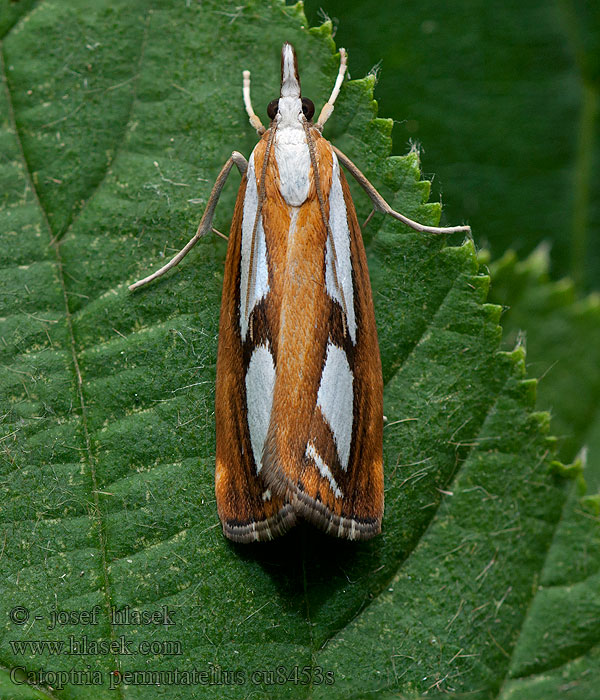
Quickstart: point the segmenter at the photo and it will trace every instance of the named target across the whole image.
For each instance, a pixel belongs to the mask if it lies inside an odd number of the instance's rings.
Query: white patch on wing
[[[253,455],[258,474],[262,467],[262,453],[269,425],[272,405],[275,376],[275,369],[272,356],[267,343],[256,347],[252,353],[245,379],[246,391],[247,418]]]
[[[334,478],[332,473],[329,467],[323,460],[312,443],[313,442],[309,442],[306,449],[306,456],[313,459],[321,475],[328,480],[332,490],[336,498],[343,498],[343,494]]]
[[[333,433],[340,463],[343,469],[347,469],[349,460],[352,436],[353,412],[353,376],[344,350],[329,342],[327,348],[327,355],[321,378],[317,399],[317,404]]]
[[[254,282],[250,290],[248,290],[248,280],[251,275],[250,262],[252,243],[252,235],[258,204],[258,196],[253,152],[249,158],[247,173],[247,184],[244,202],[242,225],[240,292],[240,325],[242,340],[246,339],[249,323],[249,318],[254,308],[269,291],[269,283],[266,243],[261,214],[259,218],[255,236],[255,245],[253,262],[254,268]]]
[[[331,243],[328,236],[326,247],[326,285],[327,293],[343,307],[342,299],[340,293],[340,287],[346,304],[347,326],[352,342],[356,344],[356,323],[354,305],[351,261],[350,250],[350,233],[347,214],[340,177],[339,163],[336,154],[332,153],[333,164],[332,175],[332,181],[329,199],[329,223],[333,238],[337,261],[336,270],[339,287],[335,285],[335,280],[333,272],[333,257]]]

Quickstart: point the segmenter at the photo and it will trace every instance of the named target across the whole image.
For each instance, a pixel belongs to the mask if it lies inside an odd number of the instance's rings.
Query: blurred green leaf
[[[280,43],[291,39],[298,51],[304,91],[319,104],[326,99],[338,68],[329,25],[308,31],[300,8],[272,2],[157,3],[72,0],[38,5],[10,30],[2,45],[1,148],[0,392],[4,398],[0,491],[0,652],[2,688],[10,698],[10,671],[32,672],[42,692],[58,699],[115,697],[107,685],[116,672],[205,672],[203,677],[126,676],[118,691],[122,697],[318,697],[456,690],[492,697],[503,681],[556,530],[571,483],[550,469],[555,440],[547,436],[548,416],[534,411],[535,382],[525,378],[523,350],[500,352],[499,306],[486,303],[489,278],[480,272],[471,241],[452,247],[376,215],[365,230],[376,308],[385,381],[386,510],[383,536],[359,545],[329,539],[307,527],[263,547],[234,546],[222,538],[214,501],[214,380],[219,301],[225,243],[207,237],[177,271],[135,295],[126,286],[183,245],[193,233],[216,174],[234,147],[248,155],[255,141],[240,100],[241,68],[253,69],[253,101],[258,112],[277,94]],[[391,121],[375,118],[371,78],[345,84],[328,132],[399,210],[432,224],[439,218],[439,204],[426,204],[430,184],[420,180],[418,154],[389,158]],[[60,654],[20,645],[35,640],[80,641],[83,635],[92,640],[170,643],[135,657],[120,652]],[[175,625],[115,624],[108,611],[169,609]],[[52,610],[94,610],[98,606],[97,623],[48,626]],[[233,177],[221,201],[216,228],[227,229],[237,187]],[[18,624],[8,615],[19,605],[28,611],[27,625]],[[37,690],[19,685],[13,696],[37,697]],[[360,216],[370,212],[365,196],[356,195]],[[56,674],[38,678],[40,668]]]
[[[541,377],[538,394],[540,407],[551,411],[553,430],[559,437],[560,457],[566,461],[574,460],[580,448],[592,439],[600,416],[600,297],[595,293],[579,300],[572,281],[566,279],[556,282],[550,281],[548,251],[543,245],[522,262],[512,250],[490,266],[493,282],[490,298],[504,307],[503,324],[506,333],[505,344],[511,348],[523,333],[527,348],[528,368],[533,375]],[[588,479],[594,489],[600,488],[600,449],[596,454],[590,453],[588,461]]]
[[[467,220],[496,258],[511,247],[522,257],[543,241],[551,242],[552,270],[555,277],[569,273],[579,287],[597,288],[600,275],[600,18],[597,3],[571,0],[490,3],[483,0],[460,0],[450,3],[421,0],[373,4],[357,0],[306,0],[308,19],[315,22],[320,7],[339,23],[335,41],[349,50],[351,75],[357,78],[379,64],[377,98],[382,112],[397,120],[394,136],[395,152],[404,153],[408,141],[422,144],[425,173],[435,172],[434,198],[442,197],[448,223]]]
[[[600,665],[597,649],[600,638],[597,622],[600,605],[600,530],[600,501],[597,492],[600,487],[600,300],[596,294],[578,300],[571,281],[550,282],[548,250],[542,247],[521,262],[512,251],[490,266],[494,282],[490,297],[505,307],[503,325],[507,331],[506,342],[512,345],[519,336],[526,345],[529,370],[542,376],[539,386],[539,405],[552,411],[553,427],[560,435],[560,455],[568,461],[581,450],[579,465],[588,484],[587,490],[581,476],[573,486],[540,577],[540,584],[515,649],[507,680],[500,696],[503,700],[523,700],[531,698],[558,699],[565,697],[586,700],[596,696],[600,675]]]

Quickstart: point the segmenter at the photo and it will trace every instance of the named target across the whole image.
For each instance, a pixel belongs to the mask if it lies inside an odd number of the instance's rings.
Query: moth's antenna
[[[259,135],[262,135],[266,130],[260,119],[255,113],[251,104],[250,91],[250,71],[244,69],[243,74],[243,98],[245,107],[251,124],[256,130]]]
[[[322,131],[323,126],[331,115],[334,109],[334,104],[338,96],[347,68],[347,54],[344,48],[339,48],[340,58],[340,65],[337,77],[330,97],[327,103],[323,106],[315,126],[320,131]]]

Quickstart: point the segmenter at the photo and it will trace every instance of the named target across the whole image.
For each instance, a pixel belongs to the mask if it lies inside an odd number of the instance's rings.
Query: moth
[[[261,137],[248,161],[235,150],[220,171],[195,236],[169,263],[152,275],[130,286],[132,290],[152,281],[176,265],[211,228],[215,209],[226,179],[235,164],[242,176],[228,240],[221,308],[216,381],[216,457],[215,486],[217,505],[225,536],[237,542],[265,541],[287,532],[301,518],[330,534],[351,540],[368,539],[380,532],[384,506],[382,441],[383,425],[383,382],[371,290],[364,246],[348,184],[340,166],[344,166],[371,198],[375,211],[387,213],[418,231],[434,233],[469,231],[469,226],[442,228],[421,225],[396,212],[389,206],[355,165],[322,135],[323,126],[331,114],[344,79],[347,62],[345,50],[340,49],[340,68],[331,96],[314,123],[314,104],[302,96],[296,54],[290,43],[282,47],[280,96],[267,106],[270,125],[266,130],[251,106],[249,71],[243,71],[243,98],[250,121]]]

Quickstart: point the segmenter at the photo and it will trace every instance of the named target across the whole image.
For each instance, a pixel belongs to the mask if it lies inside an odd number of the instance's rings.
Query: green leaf
[[[160,3],[72,0],[68,3],[40,3],[9,31],[2,45],[4,89],[0,96],[2,261],[0,276],[0,390],[5,398],[0,489],[0,609],[2,688],[9,688],[11,670],[29,674],[17,691],[34,698],[38,690],[58,698],[109,698],[120,668],[120,697],[361,697],[370,692],[410,695],[454,690],[490,698],[502,687],[571,483],[551,469],[555,441],[547,435],[548,415],[534,411],[535,381],[525,378],[523,350],[500,351],[500,307],[485,302],[490,279],[479,270],[472,242],[447,247],[441,238],[419,234],[377,214],[365,230],[384,368],[386,503],[383,535],[360,545],[329,539],[307,527],[263,547],[235,546],[222,537],[214,503],[214,383],[218,313],[225,243],[207,237],[176,271],[137,295],[126,287],[181,247],[194,231],[216,174],[234,147],[247,155],[255,142],[240,99],[240,70],[251,67],[257,112],[277,94],[280,45],[290,39],[298,51],[304,91],[319,105],[328,97],[338,66],[328,24],[308,31],[301,9],[276,2]],[[398,209],[429,224],[439,220],[440,205],[426,203],[430,184],[420,180],[418,154],[389,158],[391,120],[376,119],[372,77],[345,84],[328,133]],[[227,228],[237,187],[232,177],[221,200],[216,228]],[[128,610],[152,612],[165,608],[170,619],[159,625],[123,618]],[[65,642],[72,653],[59,655],[28,644],[34,640]],[[125,652],[142,642],[164,644],[134,656]],[[366,197],[356,192],[359,215],[369,214]],[[86,643],[113,643],[113,649],[81,648]],[[88,612],[87,619],[68,618],[68,611]]]
[[[0,0],[0,37],[4,37],[18,21],[22,17],[28,13],[35,5],[37,0]]]
[[[600,297],[595,293],[582,299],[578,298],[573,282],[567,279],[552,283],[549,278],[549,258],[547,246],[542,246],[524,261],[520,261],[512,250],[491,266],[493,281],[491,299],[504,307],[503,326],[506,332],[505,345],[512,347],[523,333],[527,349],[528,367],[532,373],[542,378],[539,384],[539,405],[552,412],[554,430],[559,436],[559,454],[564,461],[572,461],[583,444],[594,444],[600,415]],[[600,450],[593,449],[587,462],[586,477],[594,490],[600,488]]]
[[[586,489],[582,479],[570,496],[565,506],[562,519],[542,572],[537,590],[515,649],[507,680],[499,696],[503,700],[526,700],[540,698],[555,700],[566,697],[584,700],[595,697],[600,677],[600,666],[597,649],[598,641],[598,617],[600,606],[599,586],[600,580],[600,539],[599,535],[600,513],[598,498],[584,497]]]
[[[514,653],[507,681],[500,696],[504,700],[571,697],[585,699],[595,696],[600,676],[597,649],[599,638],[597,620],[600,607],[599,585],[600,559],[600,502],[596,493],[600,485],[600,304],[597,294],[578,300],[571,281],[550,282],[548,272],[549,262],[547,249],[542,247],[521,263],[512,251],[491,266],[494,282],[491,297],[506,308],[502,323],[507,331],[506,343],[514,343],[525,328],[528,363],[532,371],[543,376],[539,384],[539,403],[553,412],[553,425],[561,434],[560,453],[564,459],[572,459],[583,444],[582,457],[571,467],[580,477],[572,487],[541,574],[539,587],[533,600]],[[583,481],[581,466],[588,485]]]
[[[443,196],[447,222],[468,221],[496,258],[511,247],[524,257],[542,241],[552,242],[552,269],[555,277],[569,273],[579,286],[597,287],[600,271],[600,15],[596,2],[568,0],[490,3],[485,0],[457,0],[443,4],[435,0],[410,0],[373,4],[358,0],[305,0],[308,19],[315,22],[321,7],[337,24],[336,42],[349,50],[352,77],[361,76],[376,66],[379,80],[377,94],[381,111],[398,121],[394,134],[395,153],[402,153],[415,140],[423,146],[425,172],[434,174],[434,197]]]

